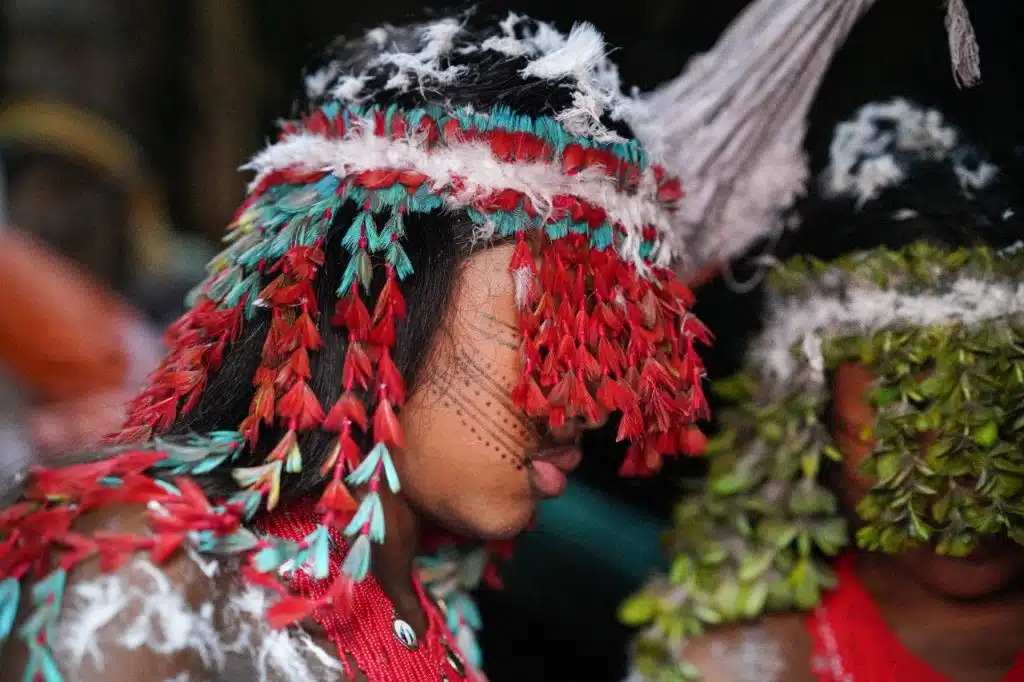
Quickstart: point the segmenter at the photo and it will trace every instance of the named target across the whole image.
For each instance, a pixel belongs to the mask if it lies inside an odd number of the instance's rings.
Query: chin
[[[533,517],[533,508],[532,507],[522,512],[490,517],[475,524],[477,537],[487,541],[506,540],[514,538],[528,528]]]
[[[516,505],[488,504],[476,509],[467,509],[440,520],[443,526],[449,531],[465,537],[488,541],[506,540],[514,538],[529,526],[534,514],[533,504]]]
[[[976,600],[993,596],[1019,583],[1024,577],[1024,549],[1010,541],[1008,545],[1000,542],[998,546],[983,547],[976,554],[963,558],[955,558],[936,554],[929,548],[913,552],[903,558],[916,578],[931,590],[951,599]]]

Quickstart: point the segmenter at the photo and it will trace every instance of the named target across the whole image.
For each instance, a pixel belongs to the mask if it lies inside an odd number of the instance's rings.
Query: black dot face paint
[[[428,386],[428,397],[439,402],[444,410],[453,411],[465,433],[486,452],[493,452],[519,470],[525,469],[528,461],[525,455],[539,440],[535,425],[516,408],[510,397],[521,371],[519,356],[520,332],[516,327],[486,312],[479,312],[463,322],[472,337],[472,343],[461,344],[454,350],[450,370]]]

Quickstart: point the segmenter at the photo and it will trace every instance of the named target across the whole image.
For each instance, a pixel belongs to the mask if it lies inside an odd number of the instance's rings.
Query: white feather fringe
[[[1024,314],[1024,285],[964,278],[953,283],[948,292],[940,295],[912,295],[897,291],[853,287],[839,296],[833,293],[823,293],[819,295],[782,297],[771,301],[764,329],[752,346],[751,353],[769,381],[784,390],[803,380],[817,385],[824,381],[824,360],[821,349],[824,336],[837,333],[866,334],[901,325],[918,326],[959,323],[971,326],[1002,317]],[[803,357],[794,357],[792,348],[799,344]]]
[[[331,172],[340,177],[371,170],[410,170],[425,174],[434,186],[448,185],[453,177],[462,178],[464,185],[460,192],[447,196],[451,208],[468,207],[473,201],[498,190],[511,189],[523,193],[541,213],[551,212],[555,196],[573,196],[605,209],[610,220],[622,225],[627,231],[619,250],[621,257],[646,272],[647,266],[639,254],[644,226],[655,226],[663,236],[671,229],[671,213],[657,201],[657,185],[652,169],[644,171],[635,193],[627,194],[620,190],[615,180],[599,169],[592,169],[570,176],[548,163],[504,163],[497,159],[486,145],[472,143],[453,145],[430,151],[417,139],[390,140],[372,134],[372,122],[362,121],[363,133],[351,133],[344,138],[332,139],[308,133],[294,134],[260,152],[242,168],[257,172],[250,189],[269,173],[286,168]],[[670,265],[673,255],[668,238],[662,238],[650,256],[650,262],[659,268]]]

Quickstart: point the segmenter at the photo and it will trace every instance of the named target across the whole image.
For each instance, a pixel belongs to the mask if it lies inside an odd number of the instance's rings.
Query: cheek
[[[534,503],[524,457],[538,441],[531,425],[520,417],[510,402],[510,391],[518,377],[518,368],[506,361],[501,363],[493,354],[478,353],[467,357],[458,357],[453,370],[425,384],[410,400],[402,414],[407,448],[396,458],[405,496],[420,513],[450,530],[465,535],[488,538],[510,536],[522,530],[532,516]]]
[[[839,432],[835,439],[837,449],[841,452],[842,458],[837,468],[838,479],[834,488],[844,504],[852,511],[864,496],[869,492],[872,485],[872,479],[864,473],[861,467],[863,460],[872,451],[870,445]]]
[[[842,460],[839,466],[836,490],[845,505],[852,510],[870,489],[873,481],[861,470],[861,464],[872,449],[873,443],[863,437],[864,429],[872,426],[875,418],[875,411],[867,402],[866,396],[873,378],[869,371],[857,365],[841,365],[836,371],[833,380],[833,423],[831,424],[836,446],[842,455]]]

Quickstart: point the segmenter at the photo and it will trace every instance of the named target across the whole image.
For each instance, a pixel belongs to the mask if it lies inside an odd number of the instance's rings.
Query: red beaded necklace
[[[948,678],[936,671],[906,648],[888,626],[876,604],[856,576],[854,569],[855,554],[850,553],[840,557],[837,563],[838,586],[826,594],[820,606],[807,616],[806,624],[813,642],[811,667],[819,682],[951,682]],[[1024,652],[1022,652],[1003,682],[1024,682]]]
[[[349,680],[356,676],[349,662],[353,660],[359,671],[371,682],[482,682],[479,676],[464,663],[438,605],[427,595],[418,578],[413,575],[413,583],[428,620],[428,630],[420,639],[409,624],[398,618],[391,602],[377,581],[370,575],[354,587],[352,595],[343,608],[325,608],[315,611],[313,617],[337,648],[339,657]],[[260,523],[261,529],[278,537],[299,542],[318,526],[319,518],[314,509],[293,508],[276,512]],[[301,571],[294,574],[291,586],[298,597],[317,600],[323,598],[339,574],[342,561],[348,549],[340,532],[332,531],[329,577],[317,582]]]

